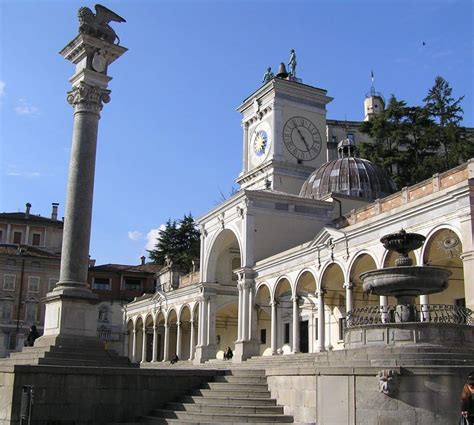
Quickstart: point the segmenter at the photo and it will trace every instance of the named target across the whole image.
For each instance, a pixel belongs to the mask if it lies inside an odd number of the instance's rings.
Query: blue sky
[[[112,100],[104,107],[100,123],[95,186],[91,254],[100,263],[137,264],[151,236],[169,218],[179,218],[190,212],[197,217],[216,205],[223,193],[228,195],[241,168],[242,139],[239,114],[235,110],[241,101],[259,87],[265,69],[288,61],[290,49],[295,47],[298,59],[298,75],[305,83],[326,89],[335,100],[328,105],[328,118],[362,120],[364,95],[370,88],[370,71],[374,70],[376,88],[388,98],[391,93],[411,104],[420,104],[437,75],[442,75],[452,86],[456,97],[464,95],[465,126],[473,126],[473,4],[472,0],[448,1],[229,1],[103,1],[105,5],[127,19],[126,23],[114,25],[122,44],[130,50],[110,67]],[[65,101],[74,67],[57,53],[77,34],[77,9],[81,6],[93,7],[94,3],[82,1],[0,0],[0,211],[23,211],[26,202],[32,202],[32,213],[49,216],[52,202],[60,202],[59,216],[64,214],[66,186],[73,120],[72,109]]]

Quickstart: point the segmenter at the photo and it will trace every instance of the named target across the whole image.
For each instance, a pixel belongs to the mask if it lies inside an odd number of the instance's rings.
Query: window
[[[339,318],[339,340],[343,340],[344,339],[344,335],[346,327],[346,319],[344,316],[343,318]]]
[[[28,292],[39,292],[40,280],[40,279],[41,278],[37,277],[30,276],[28,279]]]
[[[93,280],[92,289],[101,290],[111,290],[110,281],[110,279],[108,278],[94,277]]]
[[[290,343],[290,323],[285,323],[284,326],[284,344],[286,344]]]
[[[51,292],[54,288],[59,280],[58,278],[50,278],[48,284],[48,292]]]
[[[35,246],[39,246],[40,244],[41,234],[37,233],[34,233],[32,236],[32,245]]]
[[[137,279],[126,278],[125,281],[125,289],[128,290],[135,290],[137,291],[141,289],[141,280]]]
[[[28,302],[26,303],[25,320],[28,322],[35,322],[37,319],[37,304],[34,302]]]
[[[1,310],[1,317],[3,321],[7,321],[11,320],[12,316],[12,303],[7,301],[3,301],[5,302],[1,302],[0,306]]]
[[[260,334],[260,341],[262,344],[266,344],[266,329],[261,329]]]
[[[13,241],[14,244],[21,244],[21,240],[22,234],[21,232],[14,232],[14,236]]]
[[[16,276],[14,275],[9,275],[5,274],[4,277],[3,284],[3,288],[4,290],[13,291],[15,290],[15,284]]]

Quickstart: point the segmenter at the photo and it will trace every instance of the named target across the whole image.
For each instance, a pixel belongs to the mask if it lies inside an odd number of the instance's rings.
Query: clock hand
[[[307,142],[306,141],[304,137],[298,127],[296,128],[304,144],[305,145],[308,152],[310,151],[310,149]]]

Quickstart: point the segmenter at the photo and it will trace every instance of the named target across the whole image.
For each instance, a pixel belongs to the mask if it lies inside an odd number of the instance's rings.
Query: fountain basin
[[[407,297],[412,297],[440,292],[448,287],[448,281],[451,271],[442,268],[427,266],[400,266],[374,270],[372,270],[361,274],[360,277],[363,281],[363,290],[370,293],[382,296]]]

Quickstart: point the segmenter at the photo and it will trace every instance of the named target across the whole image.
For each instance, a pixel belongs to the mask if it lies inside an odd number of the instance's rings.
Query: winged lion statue
[[[121,41],[113,29],[108,23],[112,21],[117,22],[126,22],[124,19],[109,9],[97,3],[95,6],[96,15],[88,7],[81,7],[78,12],[79,24],[79,33],[89,35],[95,37],[113,44],[117,39],[117,45]]]

